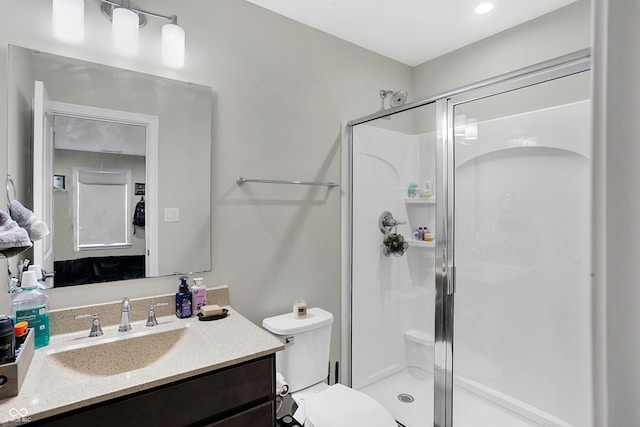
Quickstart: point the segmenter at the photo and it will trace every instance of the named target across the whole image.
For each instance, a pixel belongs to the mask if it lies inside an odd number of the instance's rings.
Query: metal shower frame
[[[455,191],[454,134],[453,122],[455,106],[483,98],[557,79],[592,69],[590,48],[572,53],[425,99],[375,113],[344,124],[342,160],[342,185],[343,195],[341,212],[342,234],[342,266],[349,266],[342,271],[342,313],[343,317],[342,336],[342,381],[351,386],[352,380],[351,362],[352,356],[351,317],[352,311],[352,237],[351,233],[353,221],[353,179],[351,166],[353,158],[353,127],[358,125],[430,104],[434,104],[436,111],[436,192],[438,199],[436,206],[436,245],[435,252],[436,286],[434,346],[434,427],[453,427],[453,345],[455,288],[454,235],[454,195]]]

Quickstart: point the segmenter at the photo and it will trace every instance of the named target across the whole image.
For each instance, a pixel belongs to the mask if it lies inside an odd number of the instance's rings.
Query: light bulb
[[[163,64],[169,67],[178,68],[184,67],[185,51],[185,29],[174,23],[164,24],[162,28],[162,58]]]
[[[489,12],[494,9],[494,4],[489,2],[485,2],[478,4],[475,9],[475,13],[480,14],[484,14]]]
[[[52,28],[54,37],[64,42],[74,44],[81,44],[84,40],[84,0],[53,0],[52,5]]]
[[[112,36],[115,48],[119,53],[129,56],[135,56],[138,52],[139,17],[136,13],[129,9],[118,7],[113,9],[112,32]]]

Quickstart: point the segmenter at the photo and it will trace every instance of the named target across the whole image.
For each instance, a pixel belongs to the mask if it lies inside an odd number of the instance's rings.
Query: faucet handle
[[[130,300],[126,297],[125,296],[122,300],[122,312],[129,312],[131,311],[131,307]]]
[[[76,319],[91,317],[92,319],[92,324],[90,332],[89,337],[95,337],[103,335],[103,332],[101,328],[98,313],[93,313],[91,314],[79,314],[74,316],[75,320]]]
[[[158,325],[158,323],[155,314],[155,308],[161,306],[166,306],[169,304],[165,302],[160,302],[162,303],[150,304],[148,318],[146,325],[148,327],[150,327]]]
[[[121,311],[121,317],[120,324],[118,328],[118,332],[124,332],[128,331],[132,329],[129,318],[129,314],[131,311],[131,307],[130,300],[126,297],[122,298]]]

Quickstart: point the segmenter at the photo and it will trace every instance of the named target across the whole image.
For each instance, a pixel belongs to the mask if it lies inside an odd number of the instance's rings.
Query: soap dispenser
[[[199,312],[199,308],[206,305],[206,288],[203,284],[203,278],[193,278],[194,284],[191,288],[192,296],[192,314],[195,315]]]
[[[176,316],[179,318],[187,318],[192,316],[192,294],[189,289],[187,281],[189,277],[183,276],[180,279],[181,283],[180,283],[178,292],[176,294]]]

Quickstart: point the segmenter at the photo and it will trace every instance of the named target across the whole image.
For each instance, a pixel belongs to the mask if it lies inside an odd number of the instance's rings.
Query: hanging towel
[[[7,213],[0,211],[0,258],[8,258],[20,254],[31,247],[32,243],[26,230],[20,227]]]
[[[49,233],[49,230],[46,223],[36,217],[32,211],[28,209],[17,200],[10,200],[10,216],[16,221],[20,227],[24,228],[27,232],[31,241],[36,241],[41,239]]]

